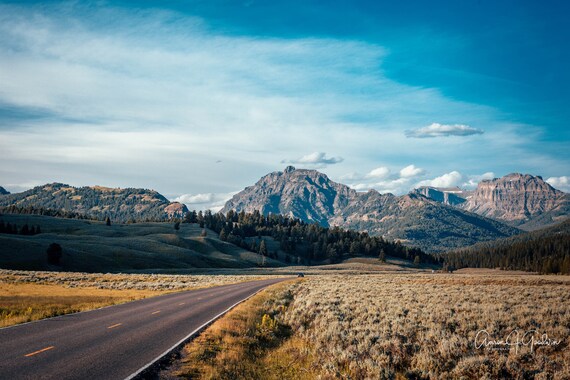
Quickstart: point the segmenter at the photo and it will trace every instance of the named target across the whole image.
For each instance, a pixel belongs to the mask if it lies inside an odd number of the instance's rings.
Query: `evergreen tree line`
[[[347,258],[357,256],[367,256],[383,259],[387,256],[395,257],[420,263],[426,263],[439,264],[439,259],[416,248],[405,247],[399,242],[389,242],[380,237],[371,236],[367,233],[344,229],[337,227],[327,228],[314,223],[306,223],[299,219],[273,214],[265,216],[256,210],[252,213],[238,212],[231,210],[227,214],[191,211],[187,213],[184,221],[188,223],[197,223],[203,228],[205,227],[219,233],[220,239],[265,256],[277,258],[277,252],[269,250],[263,236],[271,237],[280,244],[280,249],[286,253],[285,261],[307,264],[328,260],[335,263]]]
[[[0,220],[0,233],[11,234],[15,234],[31,236],[33,235],[40,234],[41,230],[40,226],[31,226],[31,227],[27,224],[25,224],[20,228],[15,224],[6,223],[2,220]]]
[[[84,214],[62,210],[57,210],[53,209],[30,206],[21,207],[14,205],[9,205],[11,206],[0,207],[0,214],[4,213],[5,214],[32,215],[39,215],[71,219],[83,219],[94,220]]]
[[[479,268],[498,268],[510,270],[518,270],[538,272],[547,274],[554,273],[570,274],[570,233],[563,234],[560,233],[531,239],[511,240],[509,244],[497,244],[493,246],[489,244],[481,244],[471,247],[456,250],[443,255],[444,261],[444,266],[456,268],[472,267]]]

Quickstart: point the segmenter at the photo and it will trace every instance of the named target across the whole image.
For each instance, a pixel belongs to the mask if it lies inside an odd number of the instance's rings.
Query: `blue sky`
[[[480,179],[505,175],[514,171],[541,175],[561,190],[570,191],[570,132],[569,25],[564,19],[570,8],[564,1],[440,1],[370,2],[250,1],[74,2],[0,2],[0,145],[4,158],[0,168],[1,185],[14,192],[39,184],[57,181],[78,185],[154,188],[170,198],[181,200],[196,208],[216,207],[229,195],[256,181],[262,175],[289,165],[320,169],[336,180],[360,190],[374,189],[401,194],[418,185],[473,187]]]

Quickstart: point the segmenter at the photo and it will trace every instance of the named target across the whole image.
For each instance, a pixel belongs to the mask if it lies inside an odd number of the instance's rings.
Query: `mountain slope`
[[[128,189],[108,188],[98,186],[78,188],[59,183],[54,183],[36,187],[30,190],[20,193],[11,194],[0,197],[0,207],[14,206],[18,208],[28,208],[58,210],[83,215],[92,218],[101,220],[108,216],[114,221],[120,222],[153,220],[157,221],[183,217],[187,210],[186,206],[177,202],[170,202],[163,196],[157,192],[152,190],[127,188]]]
[[[567,194],[555,189],[547,183],[539,176],[534,176],[527,174],[512,173],[501,178],[482,181],[473,193],[461,207],[466,210],[494,219],[506,222],[512,225],[527,229],[531,229],[558,222],[568,216],[570,209]]]
[[[297,169],[289,167],[283,172],[274,172],[263,177],[253,186],[248,187],[228,201],[221,212],[232,210],[251,212],[258,210],[264,214],[277,213],[296,217],[307,222],[316,222],[325,226],[334,225],[364,231],[390,239],[400,240],[408,245],[421,248],[430,252],[470,245],[479,241],[490,240],[516,234],[518,230],[498,222],[433,201],[419,194],[411,194],[400,197],[389,194],[380,194],[373,190],[366,193],[359,193],[345,185],[333,182],[326,175],[314,170]]]
[[[1,186],[0,187],[0,195],[7,195],[11,193],[6,190]]]

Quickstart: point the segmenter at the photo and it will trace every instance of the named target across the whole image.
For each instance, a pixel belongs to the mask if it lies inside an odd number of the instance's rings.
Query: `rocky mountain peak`
[[[287,215],[294,215],[306,221],[313,221],[326,226],[330,217],[347,204],[349,200],[356,195],[355,191],[344,185],[339,184],[329,179],[326,175],[315,170],[297,169],[292,166],[287,166],[283,172],[273,172],[263,177],[253,186],[248,187],[228,201],[221,212],[226,212],[232,209],[239,211],[252,212],[257,210],[264,214],[273,213]]]
[[[1,186],[0,187],[0,195],[7,195],[11,193],[6,190]]]

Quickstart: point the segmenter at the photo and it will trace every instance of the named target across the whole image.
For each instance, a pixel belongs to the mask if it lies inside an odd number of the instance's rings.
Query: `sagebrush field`
[[[224,378],[221,372],[231,366],[243,370],[250,378],[269,379],[487,379],[507,378],[566,379],[570,377],[570,351],[567,346],[570,333],[570,276],[543,276],[495,271],[478,271],[474,273],[442,274],[318,275],[290,285],[286,291],[292,299],[281,307],[284,289],[274,295],[275,300],[260,302],[251,301],[250,306],[258,309],[256,321],[236,331],[227,323],[220,328],[225,336],[241,336],[244,331],[252,331],[251,336],[258,336],[265,313],[278,322],[273,331],[291,331],[287,338],[276,336],[278,343],[264,355],[244,361],[229,344],[218,344],[214,352],[208,349],[217,340],[215,332],[187,347],[186,365],[178,373],[181,377],[200,378]]]

